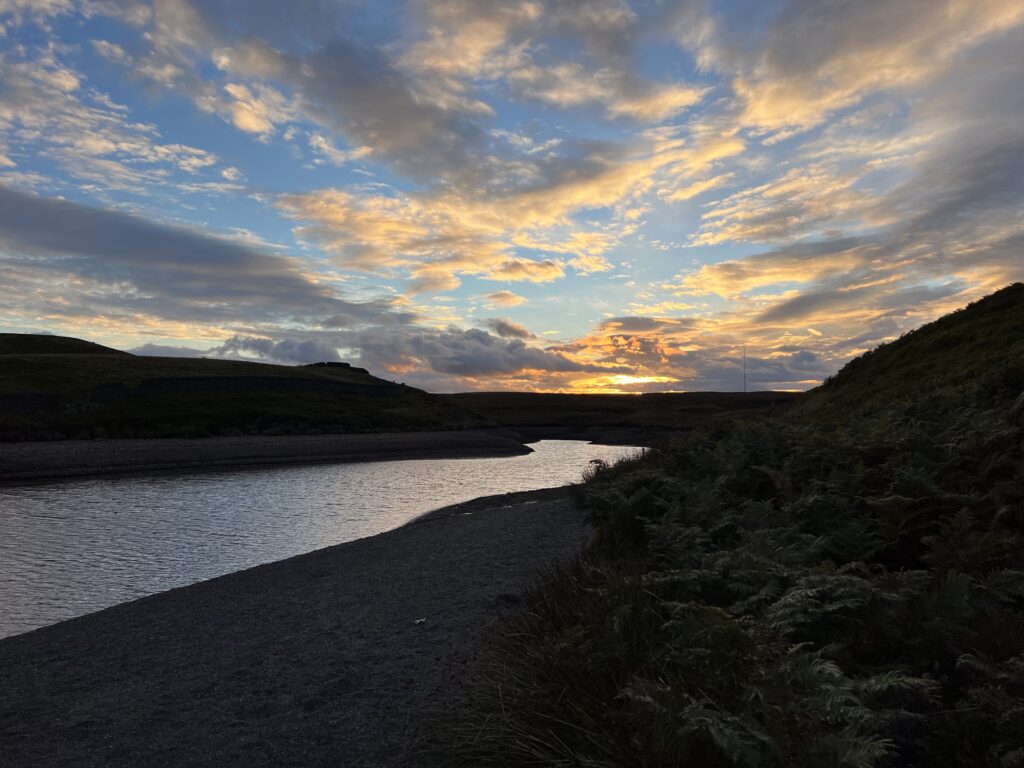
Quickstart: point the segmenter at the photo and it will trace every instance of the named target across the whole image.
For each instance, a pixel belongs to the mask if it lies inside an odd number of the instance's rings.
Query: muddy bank
[[[0,641],[0,764],[3,768],[83,766],[384,766],[401,756],[424,708],[455,679],[486,625],[516,604],[521,587],[539,566],[576,553],[585,535],[582,513],[564,488],[481,499],[435,512],[394,531],[167,592]]]

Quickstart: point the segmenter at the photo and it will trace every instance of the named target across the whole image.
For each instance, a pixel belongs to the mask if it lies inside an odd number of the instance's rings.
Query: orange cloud
[[[838,110],[860,102],[867,94],[881,90],[900,90],[919,84],[952,66],[964,50],[1020,24],[1024,18],[1024,6],[1015,0],[908,0],[896,4],[885,0],[865,0],[844,6],[839,13],[834,6],[811,7],[796,3],[778,15],[764,32],[763,47],[752,56],[739,54],[723,41],[725,21],[712,15],[696,17],[691,13],[680,17],[682,38],[704,65],[733,75],[732,87],[742,107],[738,122],[779,138],[813,127]]]
[[[487,294],[484,298],[487,300],[489,306],[497,306],[506,307],[517,306],[527,301],[524,297],[507,290],[501,290]]]

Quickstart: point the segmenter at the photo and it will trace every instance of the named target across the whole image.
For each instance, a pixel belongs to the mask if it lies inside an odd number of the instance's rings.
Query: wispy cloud
[[[303,320],[308,323],[339,323],[343,318],[354,324],[381,321],[389,315],[405,317],[394,303],[345,301],[330,285],[307,274],[299,260],[258,250],[244,242],[191,228],[157,222],[131,214],[22,193],[0,186],[0,252],[9,254],[2,263],[21,284],[35,284],[34,294],[48,281],[60,280],[67,292],[51,300],[51,312],[74,311],[80,316],[89,306],[94,313],[145,314],[170,321],[218,322]],[[17,304],[32,296],[6,295],[5,302]]]

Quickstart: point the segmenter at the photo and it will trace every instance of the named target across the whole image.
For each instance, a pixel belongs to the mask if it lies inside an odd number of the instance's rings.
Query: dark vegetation
[[[989,381],[997,388],[1006,385],[1011,389],[1021,383],[1013,379],[1024,356],[1024,284],[1017,283],[993,294],[982,301],[956,311],[894,341],[861,355],[810,393],[800,407],[809,414],[824,415],[855,409],[868,412],[911,406],[920,399],[966,404],[973,398],[986,396],[980,389]]]
[[[691,429],[725,413],[735,414],[785,406],[801,397],[800,393],[764,391],[747,393],[715,392],[655,393],[632,395],[570,394],[509,392],[477,392],[442,395],[444,399],[499,426],[514,427],[630,427],[679,431]]]
[[[128,353],[91,342],[75,338],[40,334],[22,334],[0,333],[0,355],[96,354],[101,355],[116,355],[127,356]]]
[[[664,450],[615,466],[596,466],[581,492],[597,533],[585,558],[537,583],[516,617],[497,628],[467,678],[462,705],[446,712],[438,747],[457,764],[515,766],[929,766],[1024,767],[1024,285],[1015,285],[852,362],[797,409],[783,416],[717,420]]]
[[[340,365],[282,366],[238,361],[134,356],[68,337],[0,335],[0,440],[124,437],[193,437],[221,435],[389,431],[459,428],[482,425],[478,417],[421,390],[376,378],[363,369]]]

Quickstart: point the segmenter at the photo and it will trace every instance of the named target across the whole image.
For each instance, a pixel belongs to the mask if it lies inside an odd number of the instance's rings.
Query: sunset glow
[[[143,354],[232,357],[286,363],[345,359],[385,377],[436,391],[504,389],[621,392],[741,389],[744,346],[749,389],[806,389],[835,371],[849,358],[1013,281],[1024,279],[1024,5],[1018,0],[893,0],[805,1],[458,0],[246,2],[243,7],[225,0],[0,0],[0,330],[74,335]]]

